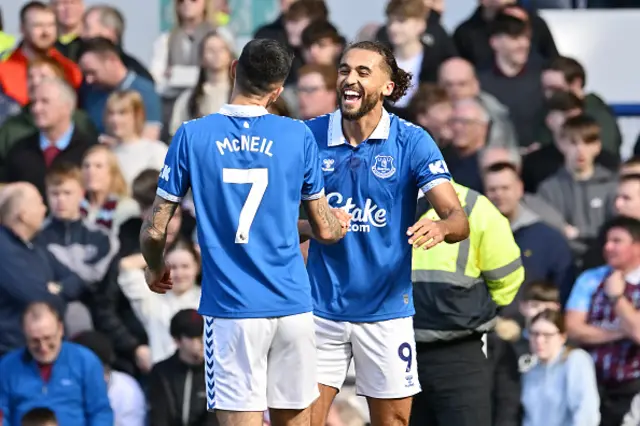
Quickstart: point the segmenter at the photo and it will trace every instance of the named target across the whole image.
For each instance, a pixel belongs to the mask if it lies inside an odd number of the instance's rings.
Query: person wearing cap
[[[116,357],[114,349],[109,339],[100,332],[89,330],[76,335],[72,338],[73,342],[89,349],[99,358],[103,365],[105,379],[107,386],[109,401],[114,414],[114,426],[146,426],[146,402],[144,393],[136,380],[128,374],[111,369]]]
[[[180,311],[171,319],[170,332],[176,344],[177,349],[173,356],[156,364],[151,371],[149,378],[149,401],[150,405],[149,422],[155,426],[168,426],[178,424],[183,424],[191,426],[209,426],[218,424],[214,413],[207,410],[204,378],[205,374],[203,352],[203,335],[204,323],[202,318],[195,309],[186,309]]]

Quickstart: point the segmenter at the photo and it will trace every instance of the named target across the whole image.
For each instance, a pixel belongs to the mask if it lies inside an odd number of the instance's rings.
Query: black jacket
[[[79,276],[87,283],[90,290],[83,296],[82,300],[90,310],[95,327],[109,337],[117,352],[132,353],[140,343],[139,339],[130,331],[117,311],[120,291],[117,280],[119,269],[118,244],[117,240],[112,240],[107,233],[100,228],[85,223],[81,220],[73,221],[64,221],[49,217],[35,243],[46,248],[64,265]]]
[[[16,142],[7,154],[6,161],[5,177],[7,182],[28,182],[34,184],[45,199],[45,177],[47,170],[43,152],[40,147],[40,134],[36,133]],[[52,163],[67,162],[80,166],[83,156],[90,147],[97,144],[97,140],[92,137],[83,135],[76,127],[73,133],[68,147],[61,152]]]
[[[293,51],[294,57],[290,71],[285,82],[285,86],[297,83],[297,77],[299,69],[304,65],[301,49],[293,48],[289,43],[284,24],[284,18],[281,14],[277,19],[272,22],[261,27],[255,32],[254,37],[256,39],[272,39],[278,41]]]
[[[205,378],[204,363],[197,366],[188,365],[180,360],[177,351],[173,356],[156,364],[151,371],[149,378],[148,395],[150,407],[149,416],[149,423],[154,426],[185,426],[182,420],[185,395],[185,384],[187,380],[191,382],[188,419],[187,426],[217,426],[218,424],[214,413],[208,413],[205,389]]]
[[[489,22],[486,21],[482,13],[482,5],[475,10],[472,16],[457,27],[453,36],[453,40],[460,56],[466,59],[480,69],[487,68],[493,64],[494,53],[490,46],[489,41],[490,36],[489,29]],[[545,61],[545,62],[554,58],[559,54],[551,33],[545,21],[539,16],[533,12],[530,12],[530,17],[532,29],[531,56],[537,56]]]
[[[492,398],[493,426],[520,426],[521,411],[520,408],[520,393],[521,389],[520,380],[520,374],[518,368],[518,356],[512,344],[503,340],[493,332],[487,335],[487,353],[490,363],[492,382]]]

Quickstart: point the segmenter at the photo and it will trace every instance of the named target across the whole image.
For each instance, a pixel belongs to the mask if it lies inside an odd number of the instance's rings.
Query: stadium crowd
[[[206,411],[202,318],[198,315],[200,262],[193,205],[186,200],[170,224],[166,260],[171,269],[174,288],[164,296],[149,292],[138,237],[143,218],[150,213],[168,144],[182,122],[217,112],[228,100],[232,85],[230,65],[238,52],[229,24],[229,11],[225,1],[175,0],[176,25],[156,40],[148,67],[122,47],[126,19],[108,3],[89,7],[81,0],[27,2],[18,16],[3,16],[20,21],[20,38],[0,32],[0,255],[0,420],[0,425],[153,425],[214,425],[214,415]],[[621,135],[613,111],[597,93],[585,93],[588,71],[572,57],[560,55],[544,19],[514,0],[480,0],[477,9],[450,35],[440,23],[445,0],[389,0],[386,10],[387,22],[363,26],[357,40],[377,40],[390,45],[400,67],[413,74],[411,91],[386,109],[427,129],[442,151],[455,182],[484,194],[508,220],[521,255],[526,277],[514,301],[502,310],[495,330],[488,335],[487,354],[493,375],[486,389],[492,394],[494,426],[522,425],[640,426],[640,156],[620,162]],[[282,97],[269,108],[272,113],[306,120],[336,110],[337,62],[347,42],[332,23],[324,0],[280,0],[280,18],[256,31],[255,38],[277,38],[297,54]],[[361,426],[368,420],[347,389],[334,404],[327,425]]]

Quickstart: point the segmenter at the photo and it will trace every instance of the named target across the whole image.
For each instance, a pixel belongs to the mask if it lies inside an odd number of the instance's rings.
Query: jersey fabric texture
[[[196,211],[198,239],[202,256],[202,294],[199,311],[203,315],[218,318],[257,318],[286,316],[312,311],[312,303],[309,281],[300,251],[297,224],[300,201],[317,199],[324,195],[323,178],[320,168],[317,145],[308,127],[301,121],[269,114],[265,108],[256,106],[225,105],[218,113],[184,123],[175,134],[159,178],[157,195],[171,202],[179,202],[191,188]]]
[[[352,215],[349,233],[335,245],[323,245],[311,240],[307,267],[311,282],[314,301],[314,314],[322,318],[338,321],[364,322],[381,321],[414,315],[411,276],[411,263],[412,247],[408,243],[407,229],[415,222],[416,206],[419,188],[425,193],[437,185],[452,180],[440,150],[426,131],[383,110],[381,120],[369,138],[355,147],[346,142],[342,130],[342,118],[339,110],[306,122],[316,138],[318,145],[327,198],[332,207],[341,208]]]

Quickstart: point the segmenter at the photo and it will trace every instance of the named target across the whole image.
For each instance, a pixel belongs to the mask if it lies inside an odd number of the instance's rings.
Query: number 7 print
[[[248,169],[231,169],[225,168],[223,171],[223,182],[234,184],[252,184],[247,198],[240,212],[240,214],[235,239],[235,244],[247,244],[249,240],[249,231],[258,209],[268,186],[268,169],[264,168]]]

